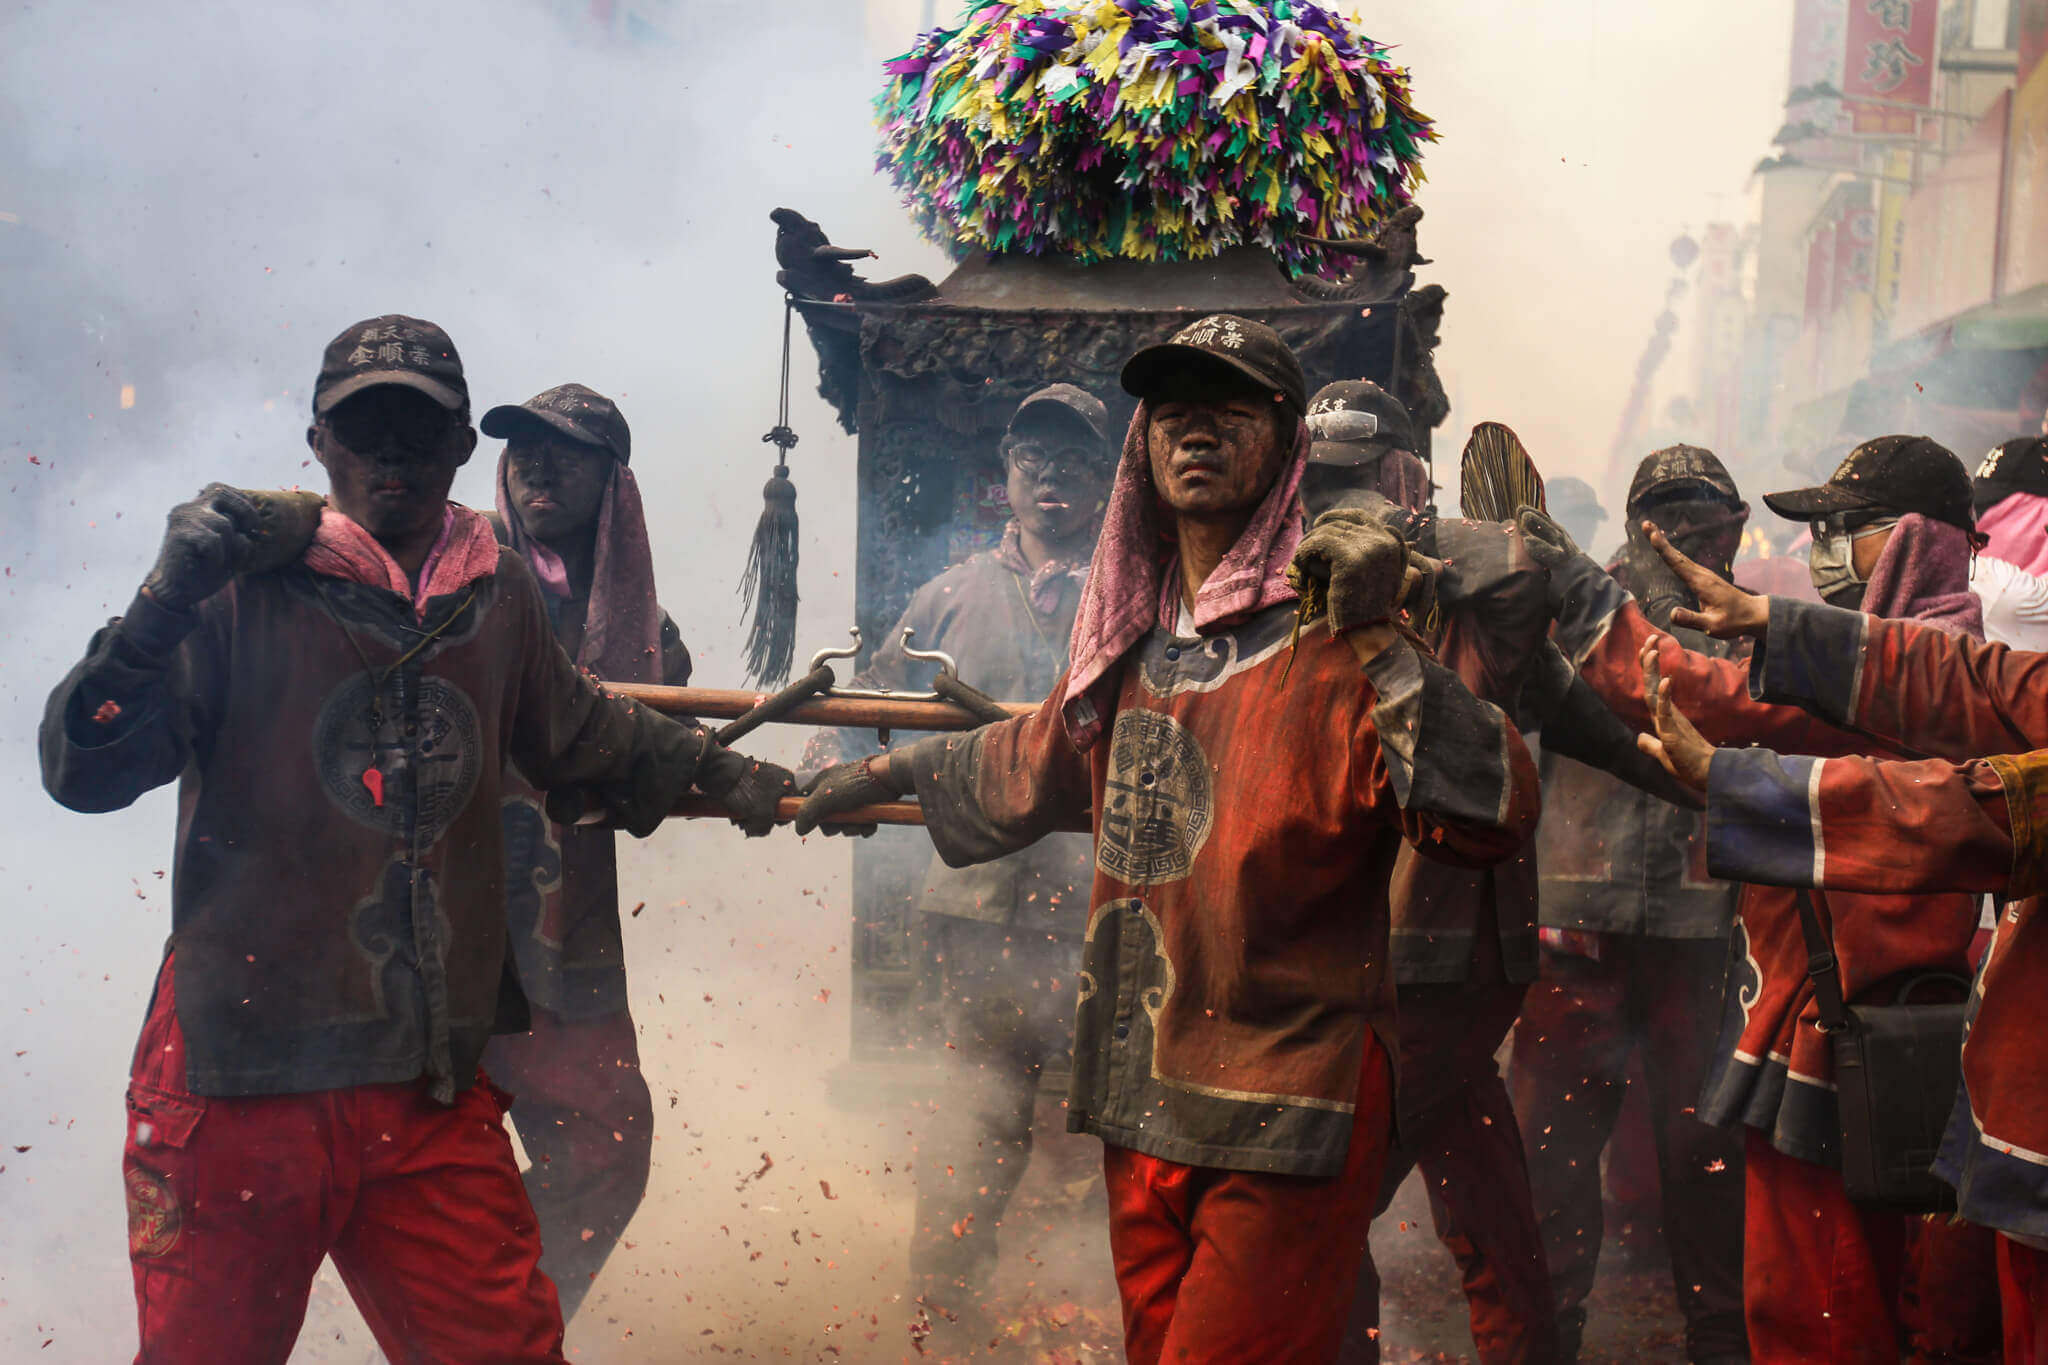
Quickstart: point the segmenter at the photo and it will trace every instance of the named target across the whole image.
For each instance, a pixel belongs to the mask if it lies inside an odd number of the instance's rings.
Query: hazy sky
[[[617,396],[633,425],[663,594],[710,685],[740,682],[737,582],[768,466],[780,317],[767,211],[785,203],[823,222],[837,241],[882,251],[877,273],[945,270],[873,174],[868,106],[882,53],[848,0],[682,4],[691,40],[666,49],[605,50],[531,0],[250,4],[75,0],[11,6],[0,19],[0,213],[0,264],[10,292],[0,330],[0,568],[0,798],[11,818],[0,838],[7,944],[0,998],[0,1357],[51,1362],[113,1359],[130,1343],[119,1174],[123,1075],[165,931],[173,801],[161,792],[118,817],[69,816],[40,793],[31,737],[45,695],[149,567],[167,506],[215,478],[257,486],[316,480],[300,438],[320,345],[353,319],[398,310],[443,322],[465,355],[478,410],[573,378]],[[1399,45],[1443,140],[1428,156],[1426,275],[1451,289],[1440,365],[1456,403],[1450,447],[1481,417],[1513,423],[1548,469],[1597,470],[1669,273],[1665,247],[1676,231],[1739,212],[1745,177],[1776,125],[1789,20],[1782,5],[1432,0],[1370,11],[1369,31]],[[839,1305],[899,1287],[903,1206],[898,1124],[856,1140],[819,1100],[847,1037],[843,848],[742,845],[724,829],[666,830],[628,858],[625,897],[651,907],[627,926],[636,1000],[659,1109],[656,1193],[621,1270],[633,1313],[578,1328],[585,1360],[667,1360],[738,1323],[798,1345],[827,1339]],[[796,470],[804,519],[802,650],[837,641],[851,612],[853,448],[816,397],[807,350],[797,359]],[[783,1243],[804,1197],[806,1249],[787,1294],[737,1244]],[[362,1360],[361,1333],[328,1303],[301,1358]],[[457,496],[487,503],[497,446],[485,441]],[[733,1193],[772,1145],[782,1191]],[[725,1287],[717,1302],[675,1298],[684,1278]],[[121,377],[137,385],[134,408],[118,409]],[[795,735],[762,741],[792,759]]]
[[[1474,422],[1491,419],[1515,426],[1545,470],[1599,478],[1637,362],[1672,275],[1667,246],[1681,232],[1745,215],[1749,173],[1782,123],[1791,9],[1783,0],[1684,5],[1626,0],[1562,0],[1544,5],[1495,0],[1341,6],[1411,69],[1418,106],[1437,121],[1441,139],[1425,155],[1423,250],[1435,263],[1419,273],[1451,291],[1438,363],[1456,409],[1439,436],[1439,459],[1448,444],[1452,477],[1459,444]],[[891,27],[908,34],[925,8],[921,0],[874,0],[870,29],[877,46]],[[1664,374],[1687,366],[1691,339],[1681,330]]]

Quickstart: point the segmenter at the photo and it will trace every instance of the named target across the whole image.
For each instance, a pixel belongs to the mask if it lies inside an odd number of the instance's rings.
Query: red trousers
[[[502,1124],[505,1098],[481,1077],[449,1107],[436,1104],[418,1082],[243,1099],[197,1096],[186,1087],[184,1039],[174,1011],[171,965],[167,958],[137,1048],[128,1097],[129,1127],[124,1160],[132,1268],[140,1332],[139,1365],[286,1362],[301,1327],[311,1287],[323,1257],[331,1256],[384,1353],[396,1365],[446,1361],[561,1362],[562,1323],[554,1288],[540,1271],[538,1231]]]
[[[530,1033],[492,1038],[483,1060],[493,1079],[513,1093],[511,1119],[531,1162],[524,1181],[539,1225],[543,1250],[541,1269],[558,1288],[565,1320],[573,1317],[640,1204],[649,1179],[653,1118],[650,1092],[641,1071],[634,1021],[626,1011],[586,1020],[569,1020],[535,1009]]]
[[[1746,1129],[1745,1315],[1753,1359],[1760,1365],[1793,1362],[1833,1365],[1992,1362],[1999,1360],[1999,1322],[1990,1234],[1972,1225],[1862,1208],[1850,1202],[1839,1171],[1779,1153],[1760,1130]]]
[[[1461,1273],[1477,1360],[1483,1365],[1549,1365],[1560,1356],[1544,1246],[1533,1204],[1520,1131],[1494,1057],[1520,1012],[1527,987],[1500,979],[1463,985],[1407,985],[1400,987],[1400,1082],[1398,1138],[1385,1170],[1376,1212],[1383,1212],[1411,1170],[1421,1169],[1437,1236],[1453,1256]],[[1371,1365],[1379,1360],[1379,1279],[1369,1256],[1354,1301],[1338,1365]],[[1498,943],[1489,926],[1485,939]]]
[[[1694,1112],[1713,1053],[1727,951],[1724,943],[1603,934],[1600,960],[1545,953],[1541,978],[1529,992],[1515,1034],[1511,1080],[1536,1208],[1542,1228],[1564,1359],[1577,1359],[1605,1233],[1600,1160],[1623,1109],[1632,1056],[1640,1052],[1659,1175],[1664,1234],[1678,1307],[1685,1319],[1687,1359],[1739,1358],[1746,1348],[1742,1312],[1742,1145],[1738,1133],[1700,1123]]]
[[[1259,1174],[1190,1166],[1106,1144],[1104,1157],[1110,1216],[1110,1246],[1123,1306],[1129,1365],[1287,1365],[1324,1365],[1335,1356],[1344,1334],[1391,1136],[1392,1079],[1384,1048],[1368,1033],[1356,1118],[1343,1172],[1333,1180]]]
[[[2005,1365],[2048,1365],[2048,1254],[2000,1235],[1997,1239],[1997,1269],[2002,1301],[2004,1355]]]

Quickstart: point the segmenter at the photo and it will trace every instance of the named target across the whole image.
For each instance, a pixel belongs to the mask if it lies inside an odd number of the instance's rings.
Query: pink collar
[[[429,600],[459,591],[495,571],[499,547],[486,519],[470,509],[449,502],[445,509],[441,531],[422,567],[416,586],[380,542],[354,521],[330,505],[324,507],[316,534],[303,559],[307,568],[318,574],[389,590],[411,602],[417,617],[422,617]]]

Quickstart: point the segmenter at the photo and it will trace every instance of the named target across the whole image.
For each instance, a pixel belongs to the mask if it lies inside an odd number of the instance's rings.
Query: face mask
[[[1817,593],[1826,604],[1849,609],[1860,609],[1868,583],[1855,573],[1853,558],[1854,541],[1888,530],[1897,524],[1896,518],[1865,523],[1851,531],[1835,516],[1815,525],[1809,556],[1810,577]]]

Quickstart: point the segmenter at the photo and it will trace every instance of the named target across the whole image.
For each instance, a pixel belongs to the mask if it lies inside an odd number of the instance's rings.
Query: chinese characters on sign
[[[1919,116],[1911,106],[1926,106],[1931,100],[1937,38],[1937,0],[1849,0],[1842,89],[1854,134],[1911,136],[1916,130]]]

